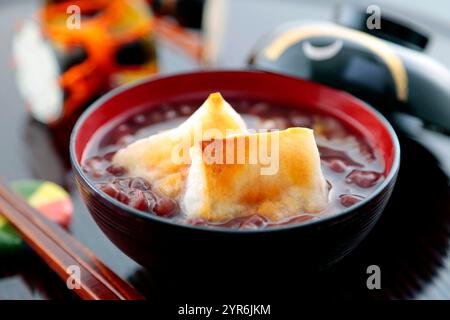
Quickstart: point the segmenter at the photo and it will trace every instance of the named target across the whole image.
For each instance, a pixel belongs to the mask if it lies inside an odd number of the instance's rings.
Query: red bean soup
[[[195,101],[178,105],[163,105],[138,113],[127,114],[121,118],[108,123],[95,133],[83,154],[82,167],[87,176],[105,193],[123,203],[152,215],[157,215],[185,224],[202,225],[240,229],[268,228],[281,225],[298,223],[334,214],[354,205],[371,194],[385,178],[385,167],[382,158],[359,133],[332,116],[301,109],[258,101],[236,100],[228,100],[234,109],[241,114],[249,128],[274,130],[292,127],[307,127],[313,129],[320,154],[323,173],[330,188],[328,208],[322,212],[313,214],[300,212],[295,216],[285,220],[274,222],[250,213],[247,217],[234,219],[219,224],[197,219],[187,219],[181,211],[176,200],[163,196],[152,189],[152,183],[140,177],[130,176],[124,168],[115,166],[111,163],[114,153],[137,140],[179,125],[201,105],[202,101]]]

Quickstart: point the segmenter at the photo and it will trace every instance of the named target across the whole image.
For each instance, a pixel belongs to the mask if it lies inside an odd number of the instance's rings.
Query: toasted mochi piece
[[[240,217],[256,214],[274,221],[301,213],[315,213],[324,210],[328,203],[328,187],[322,173],[318,149],[311,129],[303,128],[291,128],[286,130],[253,134],[244,134],[201,142],[191,148],[192,163],[189,170],[186,188],[181,205],[183,210],[188,217],[205,219],[212,222],[221,222]]]
[[[184,187],[188,167],[191,162],[189,152],[190,147],[203,139],[224,138],[229,133],[241,133],[246,132],[246,125],[240,116],[223,98],[219,93],[212,93],[199,109],[190,116],[187,120],[177,127],[137,141],[118,151],[113,158],[113,164],[126,168],[129,175],[145,178],[162,193],[168,196],[176,197]]]

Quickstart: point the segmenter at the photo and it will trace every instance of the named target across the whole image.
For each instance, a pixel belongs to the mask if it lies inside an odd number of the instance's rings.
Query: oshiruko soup
[[[174,196],[152,180],[153,175],[141,174],[133,164],[125,166],[118,165],[116,153],[138,141],[180,126],[187,119],[202,105],[202,101],[196,101],[175,105],[166,104],[143,111],[126,114],[122,117],[108,123],[97,131],[90,141],[83,155],[81,163],[83,170],[99,189],[108,195],[127,205],[152,215],[156,215],[184,224],[201,225],[219,228],[250,229],[263,228],[289,224],[296,224],[334,214],[354,205],[370,195],[384,179],[385,166],[381,157],[375,149],[359,134],[341,121],[326,114],[313,112],[306,108],[292,107],[260,101],[238,100],[228,100],[229,104],[242,117],[247,129],[256,132],[284,132],[286,146],[280,145],[280,150],[292,156],[303,150],[302,145],[296,146],[290,136],[298,131],[280,131],[289,128],[308,128],[312,129],[318,152],[320,157],[317,174],[319,180],[323,174],[326,187],[326,206],[321,199],[311,201],[307,197],[316,197],[316,191],[297,196],[293,190],[304,190],[295,188],[276,190],[272,186],[293,182],[288,172],[301,172],[305,167],[296,168],[302,157],[285,164],[284,155],[280,158],[280,177],[256,177],[251,168],[240,167],[238,176],[234,168],[226,165],[223,171],[221,165],[212,169],[209,178],[210,185],[191,191],[190,198],[182,200],[186,185],[191,184],[191,188],[198,186],[189,164],[179,170],[184,180],[180,187],[179,181],[172,183],[172,178],[165,179],[164,172],[157,174],[158,179],[168,185],[175,186],[178,193]],[[192,216],[185,211],[201,212],[204,201],[208,201],[209,207],[216,211],[214,216],[206,212]],[[270,211],[279,208],[306,208],[288,214],[282,215]],[[221,195],[228,194],[239,195],[229,199],[240,199],[239,202],[231,200],[229,206],[221,200]],[[262,199],[269,197],[274,192],[279,192],[276,205],[270,206],[272,200]],[[240,189],[252,190],[243,199],[239,198]],[[150,153],[158,154],[160,148],[155,147]],[[296,199],[303,202],[302,206],[295,206]],[[220,210],[226,210],[231,213],[223,216]],[[251,172],[252,178],[245,179],[247,172]],[[315,202],[322,202],[322,206],[314,206]],[[200,177],[204,177],[209,173],[205,170]],[[318,184],[313,181],[310,185],[316,188]],[[258,185],[251,185],[253,181],[259,181]],[[172,172],[170,177],[180,177]],[[223,175],[214,181],[216,175]],[[233,186],[239,190],[229,190]],[[235,217],[232,212],[240,212]],[[138,155],[132,159],[141,159]],[[202,196],[202,191],[209,196]],[[238,183],[232,179],[240,179]],[[292,171],[286,171],[288,166]]]

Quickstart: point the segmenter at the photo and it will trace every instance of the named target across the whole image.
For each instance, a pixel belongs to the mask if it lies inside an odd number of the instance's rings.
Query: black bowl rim
[[[332,222],[357,211],[376,197],[385,190],[396,176],[400,165],[400,146],[399,141],[394,129],[384,116],[364,101],[344,91],[335,89],[325,85],[318,83],[315,83],[319,85],[348,96],[349,98],[357,100],[363,108],[372,113],[379,119],[389,132],[394,146],[394,157],[391,169],[383,182],[366,198],[356,204],[337,213],[308,220],[304,222],[257,229],[238,229],[222,227],[195,225],[179,223],[163,217],[143,212],[128,206],[111,197],[96,187],[84,173],[77,159],[75,151],[75,140],[80,127],[89,116],[93,112],[107,101],[122,93],[127,90],[144,84],[162,79],[199,74],[213,74],[238,73],[268,74],[295,80],[300,80],[294,77],[274,72],[257,70],[241,69],[209,69],[190,72],[182,72],[172,73],[168,75],[160,75],[154,76],[123,85],[110,91],[98,99],[88,107],[78,119],[71,133],[70,140],[70,158],[73,166],[79,176],[87,186],[106,201],[111,203],[127,213],[140,218],[167,224],[177,227],[190,229],[194,231],[207,232],[250,234],[254,234],[272,232],[277,232],[299,228],[305,228],[315,226],[328,222]],[[303,81],[314,82],[309,80],[299,79]]]

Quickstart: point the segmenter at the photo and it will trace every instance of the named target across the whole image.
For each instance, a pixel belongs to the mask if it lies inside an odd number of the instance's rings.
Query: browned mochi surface
[[[302,213],[316,213],[326,209],[328,202],[328,187],[321,170],[319,152],[311,129],[303,128],[290,128],[286,130],[251,134],[246,133],[219,139],[213,139],[195,144],[191,149],[192,163],[189,170],[185,194],[181,205],[187,217],[196,217],[215,222],[220,222],[255,214],[268,218],[275,221]]]
[[[187,120],[177,127],[137,141],[118,151],[113,158],[113,163],[126,169],[129,176],[141,177],[149,181],[157,192],[175,198],[183,191],[190,163],[189,148],[201,140],[215,138],[224,138],[229,133],[241,133],[246,132],[246,125],[240,116],[222,97],[219,93],[212,93],[208,98]]]
[[[178,200],[186,218],[195,217],[214,222],[220,222],[256,214],[275,221],[302,213],[316,213],[325,209],[328,203],[328,188],[320,167],[320,158],[312,130],[304,128],[292,128],[281,131],[249,133],[242,118],[222,97],[219,93],[212,93],[197,111],[179,126],[137,141],[118,151],[113,158],[113,164],[126,168],[128,176],[145,178],[151,184],[153,190]]]

